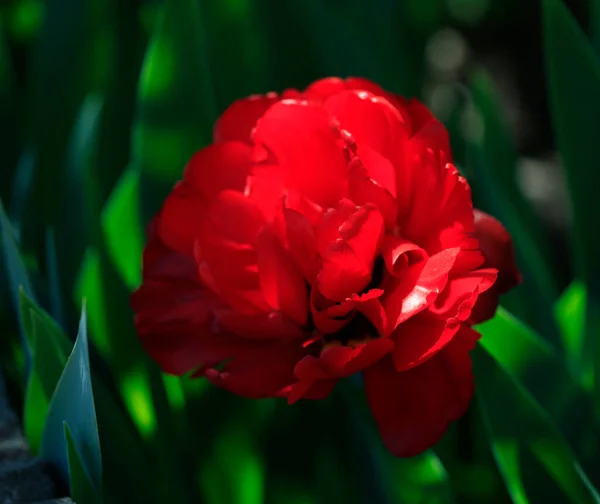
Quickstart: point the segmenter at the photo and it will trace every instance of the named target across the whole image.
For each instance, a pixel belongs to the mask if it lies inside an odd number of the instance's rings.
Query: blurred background
[[[29,275],[32,296],[74,340],[82,297],[87,297],[93,377],[115,397],[133,436],[123,442],[103,423],[101,407],[97,407],[109,502],[158,502],[153,494],[179,502],[241,503],[382,502],[433,503],[522,502],[495,460],[479,405],[452,429],[437,449],[411,461],[396,460],[384,452],[371,424],[339,393],[326,404],[304,404],[289,408],[270,401],[251,402],[206,388],[203,382],[165,377],[142,355],[133,330],[127,295],[139,284],[143,228],[179,176],[189,155],[210,142],[213,121],[233,100],[250,94],[308,85],[311,81],[329,75],[366,77],[395,92],[422,99],[450,129],[456,161],[473,186],[475,205],[500,218],[514,235],[525,284],[505,298],[503,306],[539,334],[544,345],[566,346],[564,334],[583,324],[574,311],[555,322],[556,302],[575,277],[570,256],[571,207],[553,131],[547,84],[541,1],[535,0],[158,0],[0,0],[0,196]],[[27,405],[25,380],[28,358],[21,345],[14,276],[5,253],[0,308],[0,351],[14,409],[25,412],[23,420],[34,452],[38,446],[45,415],[44,405]],[[539,467],[525,459],[536,502],[572,502],[539,474]],[[589,1],[573,0],[564,3],[585,32],[595,17]],[[536,391],[547,377],[541,372],[529,381]],[[154,480],[157,491],[135,493]],[[581,383],[591,383],[584,369]],[[136,463],[126,458],[138,450]]]

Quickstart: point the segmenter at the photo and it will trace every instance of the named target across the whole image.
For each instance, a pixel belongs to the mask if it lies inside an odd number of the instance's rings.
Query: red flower
[[[194,155],[149,230],[149,242],[144,254],[144,282],[132,298],[138,334],[146,350],[167,373],[180,374],[194,371],[218,386],[248,397],[286,397],[290,403],[302,398],[325,399],[338,379],[362,371],[369,403],[386,446],[397,456],[413,456],[439,441],[449,424],[463,414],[473,394],[473,381],[469,353],[479,336],[470,326],[493,315],[499,295],[520,282],[509,235],[497,221],[479,212],[474,220],[470,188],[452,163],[447,131],[421,103],[397,97],[366,80],[329,78],[315,82],[307,90],[255,96],[233,103],[215,125],[214,143]]]

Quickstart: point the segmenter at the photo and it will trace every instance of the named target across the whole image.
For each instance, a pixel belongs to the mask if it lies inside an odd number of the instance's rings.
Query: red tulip
[[[479,336],[470,325],[494,314],[498,296],[520,280],[508,234],[498,222],[480,212],[474,220],[470,188],[452,163],[447,130],[421,103],[397,97],[366,80],[329,78],[318,81],[305,90],[255,96],[233,103],[215,125],[214,143],[194,155],[149,230],[149,241],[144,254],[143,284],[132,296],[138,334],[147,352],[167,373],[182,374],[192,371],[218,386],[249,398],[284,397],[289,401],[325,398],[339,379],[362,371],[369,403],[386,447],[397,456],[414,456],[439,441],[451,421],[462,416],[474,392],[469,353]]]

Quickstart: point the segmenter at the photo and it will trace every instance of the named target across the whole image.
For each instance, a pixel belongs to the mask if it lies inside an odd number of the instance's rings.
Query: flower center
[[[353,346],[357,344],[363,343],[367,340],[378,338],[379,334],[376,328],[363,314],[353,310],[343,317],[335,318],[338,320],[350,320],[342,329],[336,332],[323,335],[326,343],[331,343],[336,342],[340,344]],[[380,286],[384,278],[385,262],[380,255],[374,263],[371,281],[358,295],[364,294]]]

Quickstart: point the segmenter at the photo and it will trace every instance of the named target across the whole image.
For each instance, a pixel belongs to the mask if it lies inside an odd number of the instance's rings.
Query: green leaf
[[[496,316],[491,320],[477,327],[482,334],[481,346],[516,380],[523,386],[548,413],[588,468],[594,467],[598,462],[598,436],[592,422],[592,396],[573,376],[553,348],[530,329],[501,307]]]
[[[139,177],[139,172],[130,166],[124,173],[110,196],[103,211],[102,220],[107,250],[122,279],[131,291],[141,283],[141,261],[144,244],[140,212]]]
[[[79,504],[100,504],[101,500],[91,482],[90,477],[87,473],[77,449],[76,445],[67,423],[64,421],[64,435],[67,447],[67,456],[69,472],[69,484],[71,497]]]
[[[204,29],[198,1],[192,0],[166,0],[160,21],[157,25],[144,61],[139,90],[137,120],[134,131],[133,148],[134,163],[141,171],[141,180],[145,222],[157,210],[160,203],[172,187],[173,183],[181,177],[184,166],[193,153],[211,142],[213,124],[217,117],[212,79],[208,63]]]
[[[194,485],[190,481],[185,440],[192,435],[176,427],[173,411],[170,406],[159,370],[146,354],[137,337],[129,302],[129,291],[118,274],[105,248],[89,249],[76,284],[75,300],[84,298],[88,300],[91,335],[96,346],[108,365],[118,391],[118,396],[123,402],[141,435],[151,446],[152,456],[156,458],[154,470],[160,472],[159,486],[152,491],[164,499],[173,498],[182,503],[193,502]],[[174,436],[182,436],[182,443],[173,442]]]
[[[0,231],[2,238],[2,246],[6,273],[9,279],[9,285],[13,303],[14,309],[18,311],[19,303],[19,289],[21,288],[26,292],[29,297],[33,299],[34,295],[27,271],[20,254],[11,225],[5,213],[2,201],[0,201]],[[24,332],[21,332],[23,340],[24,347],[27,353],[27,363],[30,360],[29,349],[25,340]],[[23,320],[19,313],[21,325],[23,325]]]
[[[99,377],[92,373],[93,382],[103,457],[105,464],[104,478],[107,498],[128,498],[132,501],[138,499],[143,502],[150,502],[151,489],[143,482],[153,471],[146,446],[118,397]],[[42,433],[48,407],[61,372],[72,350],[72,344],[67,336],[52,318],[21,291],[21,312],[25,314],[29,313],[31,317],[23,317],[27,322],[24,327],[30,342],[33,341],[33,320],[38,321],[37,342],[32,348],[40,348],[39,353],[34,353],[33,366],[28,383],[25,401],[25,431],[30,445],[35,453],[39,451]],[[40,357],[40,365],[47,371],[43,373],[44,382],[40,384],[40,374],[38,370],[38,360],[36,356]],[[133,401],[133,408],[140,408],[140,401]],[[129,472],[123,472],[120,465],[127,465]],[[50,368],[54,370],[51,375],[47,372]],[[57,377],[55,370],[60,366]]]
[[[106,87],[112,71],[110,59],[106,57],[106,50],[110,43],[110,23],[114,22],[108,10],[107,2],[79,2],[74,4],[69,0],[48,0],[45,4],[44,23],[35,47],[31,67],[28,72],[30,93],[29,98],[30,141],[36,153],[34,196],[35,206],[31,207],[32,216],[40,221],[42,230],[47,224],[56,227],[60,220],[59,206],[55,204],[57,199],[65,196],[63,182],[65,171],[65,154],[74,122],[84,99],[90,92],[102,92]]]
[[[32,357],[32,368],[27,380],[24,404],[24,428],[30,447],[34,453],[38,453],[41,447],[43,431],[50,401],[72,348],[71,342],[54,320],[32,300],[28,298],[21,288],[20,293],[20,310],[23,330],[27,339]]]
[[[600,345],[595,344],[600,327],[600,235],[597,231],[597,216],[600,209],[600,203],[597,196],[597,134],[600,129],[600,63],[589,41],[561,0],[543,0],[543,24],[547,75],[552,119],[557,142],[563,162],[569,191],[573,218],[573,230],[572,243],[574,251],[576,277],[585,284],[588,297],[585,336],[581,367],[594,369],[595,383],[596,420],[600,423]]]
[[[584,369],[579,365],[583,360],[585,325],[585,319],[587,296],[585,285],[579,281],[573,281],[557,301],[555,305],[555,317],[560,329],[567,360],[571,371],[583,383],[585,387],[591,389],[593,385],[593,372],[591,368]]]
[[[544,234],[542,225],[518,187],[516,178],[517,162],[516,148],[506,125],[502,119],[503,114],[492,79],[483,69],[471,73],[470,84],[473,117],[467,136],[467,153],[471,171],[469,181],[473,188],[475,205],[498,218],[506,227],[513,237],[519,265],[523,273],[524,284],[503,299],[503,305],[507,305],[521,318],[526,320],[554,343],[560,343],[557,329],[553,322],[552,313],[553,305],[559,294],[556,281],[552,274],[554,270],[552,258],[549,254],[548,237]]]
[[[69,299],[81,263],[88,243],[101,244],[101,238],[98,222],[102,206],[99,193],[95,169],[98,150],[97,140],[103,104],[101,97],[97,95],[89,95],[82,104],[76,121],[72,129],[68,144],[66,168],[63,179],[62,190],[63,197],[59,205],[60,218],[55,228],[57,236],[57,254],[61,259],[62,295],[65,299]]]
[[[232,425],[226,425],[217,439],[214,448],[214,453],[206,457],[201,470],[201,481],[205,494],[205,501],[210,504],[218,504],[224,502],[235,504],[264,504],[264,473],[265,469],[251,432],[236,422]]]
[[[583,472],[576,458],[566,442],[539,403],[506,372],[491,355],[478,346],[473,353],[473,363],[478,391],[478,398],[489,427],[490,441],[508,488],[515,502],[546,502],[547,485],[556,485],[563,494],[556,495],[554,502],[576,502],[582,504],[599,504],[598,495]],[[544,471],[537,472],[535,478],[524,478],[524,471],[531,466],[522,462],[521,451],[528,453],[540,464]]]
[[[66,482],[69,478],[67,451],[63,431],[64,421],[70,426],[78,451],[81,455],[84,468],[89,475],[93,485],[97,492],[102,492],[102,469],[99,438],[89,364],[86,310],[83,306],[77,339],[54,392],[49,408],[42,440],[41,455],[55,465]]]

